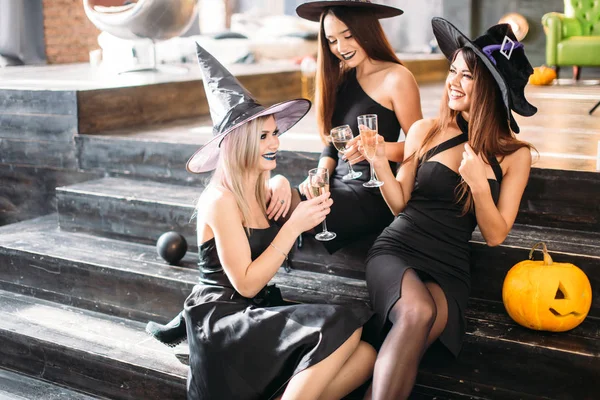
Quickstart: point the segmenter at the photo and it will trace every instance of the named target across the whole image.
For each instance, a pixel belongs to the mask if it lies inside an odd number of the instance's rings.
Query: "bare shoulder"
[[[512,169],[519,170],[528,169],[531,167],[532,159],[531,152],[529,148],[526,146],[517,150],[504,158],[507,164],[507,171]]]
[[[238,208],[234,195],[228,190],[224,188],[209,185],[203,192],[198,202],[198,213],[202,213],[206,215],[213,214],[234,213]]]
[[[386,87],[390,87],[396,89],[401,89],[409,87],[416,86],[416,81],[412,73],[404,66],[399,64],[393,63],[388,63],[390,64],[386,71],[386,75],[384,81]]]
[[[419,138],[422,140],[429,131],[434,127],[437,122],[437,118],[428,118],[419,120],[414,123],[409,131],[409,134],[414,134],[414,137]]]
[[[407,145],[415,146],[415,148],[419,148],[423,142],[425,137],[431,130],[435,125],[438,119],[432,118],[417,120],[411,127],[407,135]]]

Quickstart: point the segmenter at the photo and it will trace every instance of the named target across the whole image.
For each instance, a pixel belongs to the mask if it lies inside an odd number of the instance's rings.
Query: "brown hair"
[[[389,42],[378,19],[370,12],[363,10],[359,11],[346,7],[329,7],[323,12],[320,19],[320,29],[318,38],[319,44],[317,61],[318,65],[315,84],[315,104],[317,111],[317,122],[322,141],[327,144],[329,133],[332,127],[331,121],[336,101],[336,93],[339,86],[345,79],[346,71],[342,68],[340,60],[331,52],[324,30],[324,20],[327,15],[333,15],[345,24],[350,30],[355,40],[372,60],[393,62],[402,65]]]
[[[517,139],[509,127],[507,112],[502,99],[500,89],[489,71],[483,64],[471,48],[461,48],[456,51],[452,58],[452,63],[461,52],[473,77],[473,90],[471,96],[469,115],[468,143],[477,154],[482,153],[485,162],[489,165],[489,160],[498,156],[502,158],[524,147],[535,150],[531,144]],[[459,112],[448,108],[448,94],[445,89],[440,108],[440,115],[435,124],[425,137],[417,156],[422,157],[428,145],[437,134],[447,129],[456,118]],[[472,194],[467,183],[463,179],[457,188],[457,202],[464,202],[463,209],[463,215],[473,210],[474,206]],[[407,160],[415,156],[413,153]]]

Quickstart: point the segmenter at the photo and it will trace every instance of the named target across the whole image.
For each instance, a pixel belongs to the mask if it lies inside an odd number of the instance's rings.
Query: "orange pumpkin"
[[[558,332],[566,331],[575,328],[585,319],[591,307],[592,295],[590,282],[584,272],[573,264],[567,263],[554,263],[547,251],[546,245],[540,242],[533,246],[529,255],[529,260],[520,262],[511,268],[504,281],[502,295],[505,308],[512,319],[519,324],[531,329]],[[541,245],[543,249],[543,261],[532,261],[533,251]]]
[[[556,71],[554,69],[544,66],[536,67],[535,66],[533,74],[529,78],[529,82],[533,85],[548,85],[552,83],[557,77]]]

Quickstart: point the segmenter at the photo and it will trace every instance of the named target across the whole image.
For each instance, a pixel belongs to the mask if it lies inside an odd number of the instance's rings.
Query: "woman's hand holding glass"
[[[309,200],[300,202],[291,215],[287,223],[291,225],[296,231],[297,235],[310,230],[314,228],[323,222],[330,211],[330,208],[333,202],[328,191],[322,194]]]
[[[348,148],[344,154],[342,158],[346,161],[348,161],[352,166],[366,159],[362,153],[358,149],[358,145],[360,141],[360,137],[356,135],[348,144]]]
[[[357,172],[352,169],[352,164],[359,162],[362,155],[358,151],[353,133],[349,125],[341,125],[343,126],[334,127],[330,132],[330,139],[335,148],[341,153],[343,154],[343,158],[348,162],[349,173],[343,176],[342,179],[347,180],[355,179],[362,176],[362,172]]]
[[[382,135],[376,134],[375,137],[376,145],[376,149],[375,154],[372,160],[373,165],[377,165],[383,161],[388,162],[385,152],[385,140]],[[362,139],[357,142],[357,147],[359,152],[364,155],[365,153],[365,149],[362,143]]]
[[[300,194],[306,197],[306,199],[310,200],[314,197],[311,190],[310,189],[310,181],[308,177],[303,181],[303,182],[299,184],[298,189]]]
[[[382,186],[384,183],[376,179],[373,162],[379,148],[384,146],[378,146],[378,121],[376,114],[359,115],[357,118],[360,134],[362,149],[363,149],[362,154],[369,160],[370,164],[371,179],[362,185],[366,187],[373,188]]]
[[[309,170],[308,176],[310,185],[310,191],[312,191],[313,196],[321,195],[325,193],[329,193],[329,174],[327,168],[317,168]],[[337,235],[333,232],[328,231],[325,219],[323,221],[323,231],[315,235],[315,239],[322,241],[328,241],[334,239]]]

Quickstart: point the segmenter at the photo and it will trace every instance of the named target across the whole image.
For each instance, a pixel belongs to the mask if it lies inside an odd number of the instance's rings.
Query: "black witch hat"
[[[395,7],[374,3],[368,0],[322,0],[320,1],[309,1],[300,5],[296,9],[297,15],[305,19],[318,22],[320,19],[321,15],[326,8],[339,6],[355,8],[359,10],[370,10],[376,18],[389,18],[403,14],[403,10]]]
[[[450,61],[456,50],[465,47],[472,49],[491,73],[499,86],[510,123],[510,127],[515,133],[519,133],[520,129],[513,117],[511,110],[523,116],[532,116],[537,112],[537,108],[528,102],[523,93],[533,69],[526,56],[522,45],[516,38],[509,24],[498,24],[491,27],[481,36],[472,41],[448,21],[442,18],[436,17],[432,19],[433,31],[441,50]]]
[[[311,107],[310,101],[305,99],[297,99],[279,103],[267,108],[258,103],[252,96],[232,74],[208,52],[196,43],[198,60],[202,72],[204,89],[209,106],[211,118],[213,123],[213,138],[200,148],[188,161],[186,166],[187,170],[193,173],[207,172],[216,168],[220,151],[220,144],[227,134],[246,123],[262,116],[273,115],[281,134],[293,127],[298,121],[304,117]]]

